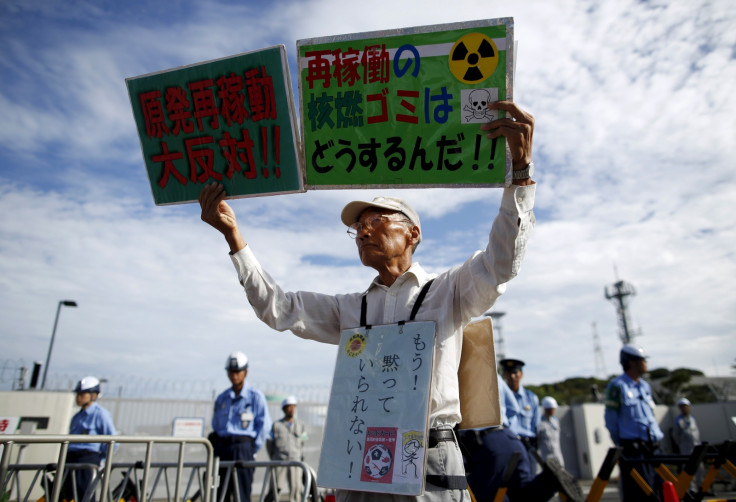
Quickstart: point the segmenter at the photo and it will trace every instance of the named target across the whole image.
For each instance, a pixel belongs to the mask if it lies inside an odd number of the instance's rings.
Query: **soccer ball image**
[[[367,475],[374,479],[378,479],[381,478],[390,472],[393,460],[390,450],[385,446],[381,444],[376,444],[367,449],[364,459],[364,469]]]

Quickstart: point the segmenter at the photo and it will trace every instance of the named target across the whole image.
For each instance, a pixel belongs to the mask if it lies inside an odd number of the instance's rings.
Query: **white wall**
[[[573,474],[582,479],[595,479],[609,449],[614,446],[609,433],[605,426],[604,415],[605,405],[598,403],[588,403],[571,407],[573,422],[575,430],[575,438],[578,468],[579,472]],[[666,437],[666,429],[671,426],[672,419],[668,412],[668,407],[663,405],[656,405],[655,416]],[[610,477],[614,477],[618,475],[616,467]],[[668,448],[668,441],[662,445],[666,451]]]
[[[67,434],[69,429],[69,423],[75,411],[75,395],[70,392],[42,391],[0,391],[0,416],[8,416],[48,418],[48,424],[45,429],[37,428],[34,433],[41,434]]]
[[[17,433],[28,433],[48,435],[68,434],[70,421],[75,411],[75,395],[69,392],[31,391],[0,391],[0,416],[9,417],[21,417],[20,427]],[[60,449],[58,445],[31,444],[23,446],[13,446],[10,463],[38,464],[57,463]],[[32,417],[47,418],[48,422],[46,428],[34,427],[34,422],[27,420]],[[21,474],[21,486],[29,486],[33,473],[29,472]],[[43,494],[38,488],[31,493],[31,499],[36,499]]]

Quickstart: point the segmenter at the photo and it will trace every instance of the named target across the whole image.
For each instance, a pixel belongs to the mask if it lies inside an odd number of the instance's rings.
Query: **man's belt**
[[[230,436],[222,438],[223,442],[238,443],[250,443],[254,442],[254,438],[250,436],[238,435],[236,436]]]
[[[519,436],[519,438],[524,445],[527,449],[527,450],[532,449],[536,449],[537,447],[537,437]]]
[[[447,441],[450,442],[455,442],[456,440],[455,435],[452,429],[430,429],[429,434],[428,447],[431,448],[437,447],[438,443]]]
[[[67,450],[67,458],[71,459],[75,459],[80,457],[92,455],[101,455],[101,452],[97,450],[85,449],[77,449],[73,450]]]
[[[621,439],[620,443],[624,450],[624,455],[630,455],[633,453],[637,453],[649,456],[655,454],[659,447],[659,443],[655,442],[638,439]]]
[[[460,431],[461,450],[463,446],[470,451],[474,451],[476,447],[483,444],[483,438],[487,435],[502,428],[499,426],[493,426],[481,429],[472,429]],[[470,453],[464,451],[462,453]]]
[[[467,482],[465,476],[445,475],[438,475],[426,474],[426,482],[442,488],[453,490],[463,490],[467,488]],[[434,448],[441,442],[456,442],[456,438],[452,429],[430,429],[429,433],[428,448]]]

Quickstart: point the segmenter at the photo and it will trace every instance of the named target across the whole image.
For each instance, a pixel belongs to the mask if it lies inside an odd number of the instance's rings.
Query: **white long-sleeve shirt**
[[[285,292],[262,268],[248,245],[231,256],[248,299],[258,317],[273,329],[280,331],[289,330],[300,337],[332,344],[339,343],[341,330],[359,327],[362,295],[367,294],[367,323],[371,325],[386,325],[409,320],[411,310],[423,284],[436,277],[416,316],[416,321],[435,321],[437,325],[434,372],[430,392],[430,427],[453,426],[461,420],[457,373],[462,349],[462,330],[472,317],[480,316],[490,308],[505,290],[506,283],[517,274],[524,255],[529,235],[535,223],[533,211],[535,185],[513,186],[504,189],[500,210],[492,225],[488,245],[484,251],[477,251],[463,264],[438,275],[426,273],[416,262],[389,287],[381,284],[377,276],[365,292],[331,295],[309,292]]]

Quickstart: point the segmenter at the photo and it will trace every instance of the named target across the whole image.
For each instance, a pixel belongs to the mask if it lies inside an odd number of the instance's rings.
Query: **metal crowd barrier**
[[[169,444],[178,445],[178,462],[171,464],[158,464],[158,479],[163,471],[170,467],[176,467],[174,501],[182,500],[181,483],[184,467],[184,446],[192,444],[202,445],[206,454],[206,462],[197,464],[187,464],[194,468],[204,468],[205,477],[202,502],[210,502],[214,480],[215,461],[212,446],[206,438],[147,437],[70,435],[8,435],[0,439],[3,449],[0,461],[0,482],[3,496],[15,485],[18,502],[27,501],[37,481],[44,485],[46,502],[58,502],[65,477],[75,469],[99,468],[84,464],[67,464],[66,459],[69,443],[101,443],[107,445],[107,458],[101,474],[96,476],[92,488],[96,488],[97,482],[101,482],[101,502],[113,501],[110,485],[111,474],[114,463],[114,452],[116,444],[146,444],[145,460],[134,465],[143,469],[141,484],[141,494],[148,494],[151,486],[152,457],[154,445]],[[60,445],[57,463],[40,465],[18,464],[10,464],[11,457],[16,446],[25,446],[32,444]],[[35,472],[30,487],[26,490],[23,499],[18,474],[21,470]],[[57,473],[58,482],[54,482],[49,497],[46,473],[52,471]],[[90,499],[94,490],[90,489],[80,501],[84,502]]]
[[[259,502],[266,502],[270,495],[278,493],[277,474],[276,468],[281,467],[298,467],[302,470],[303,484],[303,490],[301,502],[306,502],[309,500],[316,502],[320,502],[320,494],[316,484],[316,477],[314,471],[308,464],[298,461],[221,461],[219,464],[219,471],[225,470],[222,481],[226,484],[230,482],[234,482],[234,486],[233,495],[236,502],[247,502],[240,500],[240,496],[237,484],[237,478],[234,471],[238,468],[251,468],[266,467],[266,472],[263,481]],[[223,490],[216,502],[224,502],[225,490]]]
[[[682,500],[702,500],[705,493],[709,492],[714,481],[720,469],[722,469],[736,480],[736,467],[732,461],[736,461],[736,442],[727,441],[717,445],[711,445],[706,442],[697,445],[691,454],[656,455],[648,458],[637,458],[628,462],[635,464],[651,464],[662,481],[672,483],[678,498]],[[654,488],[649,485],[635,467],[632,467],[628,473],[621,473],[632,477],[647,497],[657,497],[653,494]],[[700,465],[708,470],[698,489],[697,493],[689,493],[689,488]],[[679,475],[674,475],[667,465],[675,465],[681,468]]]
[[[295,461],[220,461],[214,455],[210,442],[204,438],[149,437],[134,436],[11,435],[0,438],[2,453],[0,460],[0,497],[7,501],[28,502],[32,492],[37,486],[42,489],[44,502],[59,502],[64,481],[70,478],[74,500],[85,502],[92,500],[98,488],[101,495],[101,502],[120,502],[127,487],[132,488],[135,499],[140,502],[152,502],[157,489],[164,488],[166,502],[223,501],[226,490],[222,490],[218,500],[219,471],[223,473],[223,484],[234,483],[234,502],[252,502],[240,500],[235,471],[240,468],[266,468],[259,501],[273,500],[278,492],[276,467],[297,467],[301,469],[304,483],[301,502],[320,502],[320,494],[315,481],[315,473],[307,463]],[[108,446],[107,458],[103,468],[90,464],[66,464],[66,455],[70,443],[102,443]],[[37,464],[9,463],[14,450],[20,451],[29,444],[43,444],[56,445],[60,447],[57,463]],[[145,460],[134,462],[114,463],[115,445],[131,443],[146,445]],[[178,445],[178,462],[152,462],[153,447],[162,444]],[[94,479],[86,493],[79,495],[74,471],[83,469],[92,470],[95,474]],[[184,462],[184,453],[186,445],[202,445],[206,454],[206,462]],[[28,487],[21,487],[20,472],[32,473],[32,478]],[[116,489],[110,487],[113,472],[122,474],[122,480]],[[170,486],[169,471],[176,469],[173,494]],[[181,491],[182,481],[186,482],[185,489]],[[49,479],[51,472],[55,474],[53,481]],[[189,471],[185,481],[185,468]]]
[[[9,488],[5,492],[5,484],[2,491],[7,495],[3,500],[28,501],[37,482],[43,490],[43,500],[50,500],[50,495],[53,490],[53,484],[57,482],[56,476],[51,479],[50,475],[57,471],[57,464],[52,463],[48,464],[10,464],[6,484]],[[99,479],[98,474],[99,466],[91,464],[79,464],[70,464],[66,466],[66,471],[61,478],[60,483],[63,487],[67,479],[71,480],[73,500],[80,500],[86,502],[92,497],[88,494],[84,494],[80,499],[75,473],[76,471],[91,470],[94,474],[93,488]],[[19,474],[23,472],[33,473],[33,479],[26,489],[22,488]],[[112,499],[119,500],[120,494]],[[15,488],[15,498],[13,498],[13,488]]]

